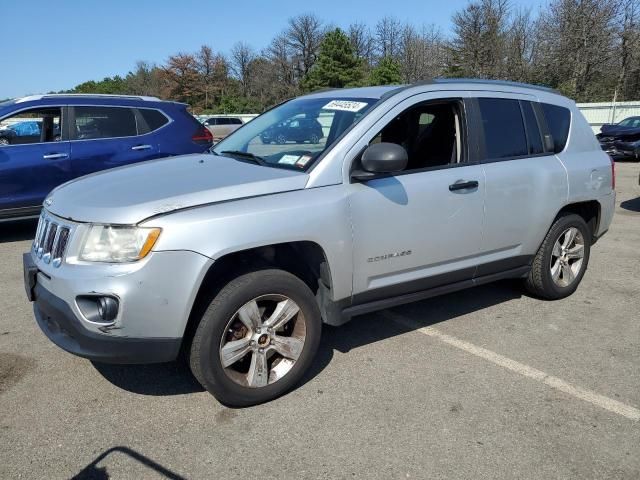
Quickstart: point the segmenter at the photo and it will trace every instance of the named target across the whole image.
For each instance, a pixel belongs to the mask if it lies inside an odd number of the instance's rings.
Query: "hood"
[[[89,175],[69,182],[55,189],[45,200],[45,207],[53,214],[76,221],[121,224],[134,224],[155,215],[195,206],[249,197],[303,189],[307,183],[308,175],[301,172],[257,165],[226,157],[209,154],[197,154],[172,157],[131,165]]]
[[[609,137],[617,137],[636,136],[640,135],[640,127],[631,127],[623,126],[612,124],[606,124],[601,127],[601,135]]]

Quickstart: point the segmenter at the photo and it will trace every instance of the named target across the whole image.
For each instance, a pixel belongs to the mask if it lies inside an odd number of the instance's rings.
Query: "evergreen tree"
[[[359,85],[363,78],[363,70],[361,61],[356,57],[349,38],[341,29],[337,28],[327,33],[320,45],[318,58],[316,63],[303,80],[302,87],[306,90],[315,90],[321,88],[339,88]]]
[[[393,58],[388,56],[385,56],[380,60],[375,68],[373,68],[369,76],[368,84],[373,85],[384,85],[397,84],[401,82],[401,66],[399,62]]]

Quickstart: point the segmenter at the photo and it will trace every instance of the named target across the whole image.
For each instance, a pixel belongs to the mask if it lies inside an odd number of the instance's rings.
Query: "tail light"
[[[616,171],[615,162],[614,160],[610,155],[611,167],[612,186],[612,190],[616,191],[615,190],[616,186]]]
[[[213,144],[213,137],[210,131],[205,127],[203,126],[198,128],[192,137],[193,142],[206,144],[204,143]]]

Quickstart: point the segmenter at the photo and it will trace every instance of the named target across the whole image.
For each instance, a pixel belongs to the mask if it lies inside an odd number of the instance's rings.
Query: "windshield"
[[[253,160],[257,163],[280,168],[305,170],[348,128],[362,117],[378,100],[369,98],[303,98],[289,101],[263,114],[251,121],[219,143],[213,150],[215,154]]]
[[[617,125],[624,126],[631,126],[636,127],[640,126],[640,117],[630,117],[628,118],[623,120]]]

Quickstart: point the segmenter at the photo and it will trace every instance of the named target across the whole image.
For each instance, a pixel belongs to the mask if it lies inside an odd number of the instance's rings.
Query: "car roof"
[[[433,79],[422,82],[411,84],[366,87],[323,90],[306,95],[306,98],[369,98],[382,99],[411,88],[422,89],[429,91],[449,90],[453,87],[457,89],[483,90],[488,91],[523,93],[541,93],[563,96],[558,92],[550,87],[508,81],[458,78],[447,78],[445,79]]]
[[[11,100],[0,104],[0,108],[4,108],[17,105],[36,106],[58,105],[62,103],[69,105],[77,105],[90,103],[94,105],[137,106],[157,106],[163,104],[187,105],[179,102],[164,101],[156,97],[131,95],[91,94],[42,94],[40,95],[32,95]]]

